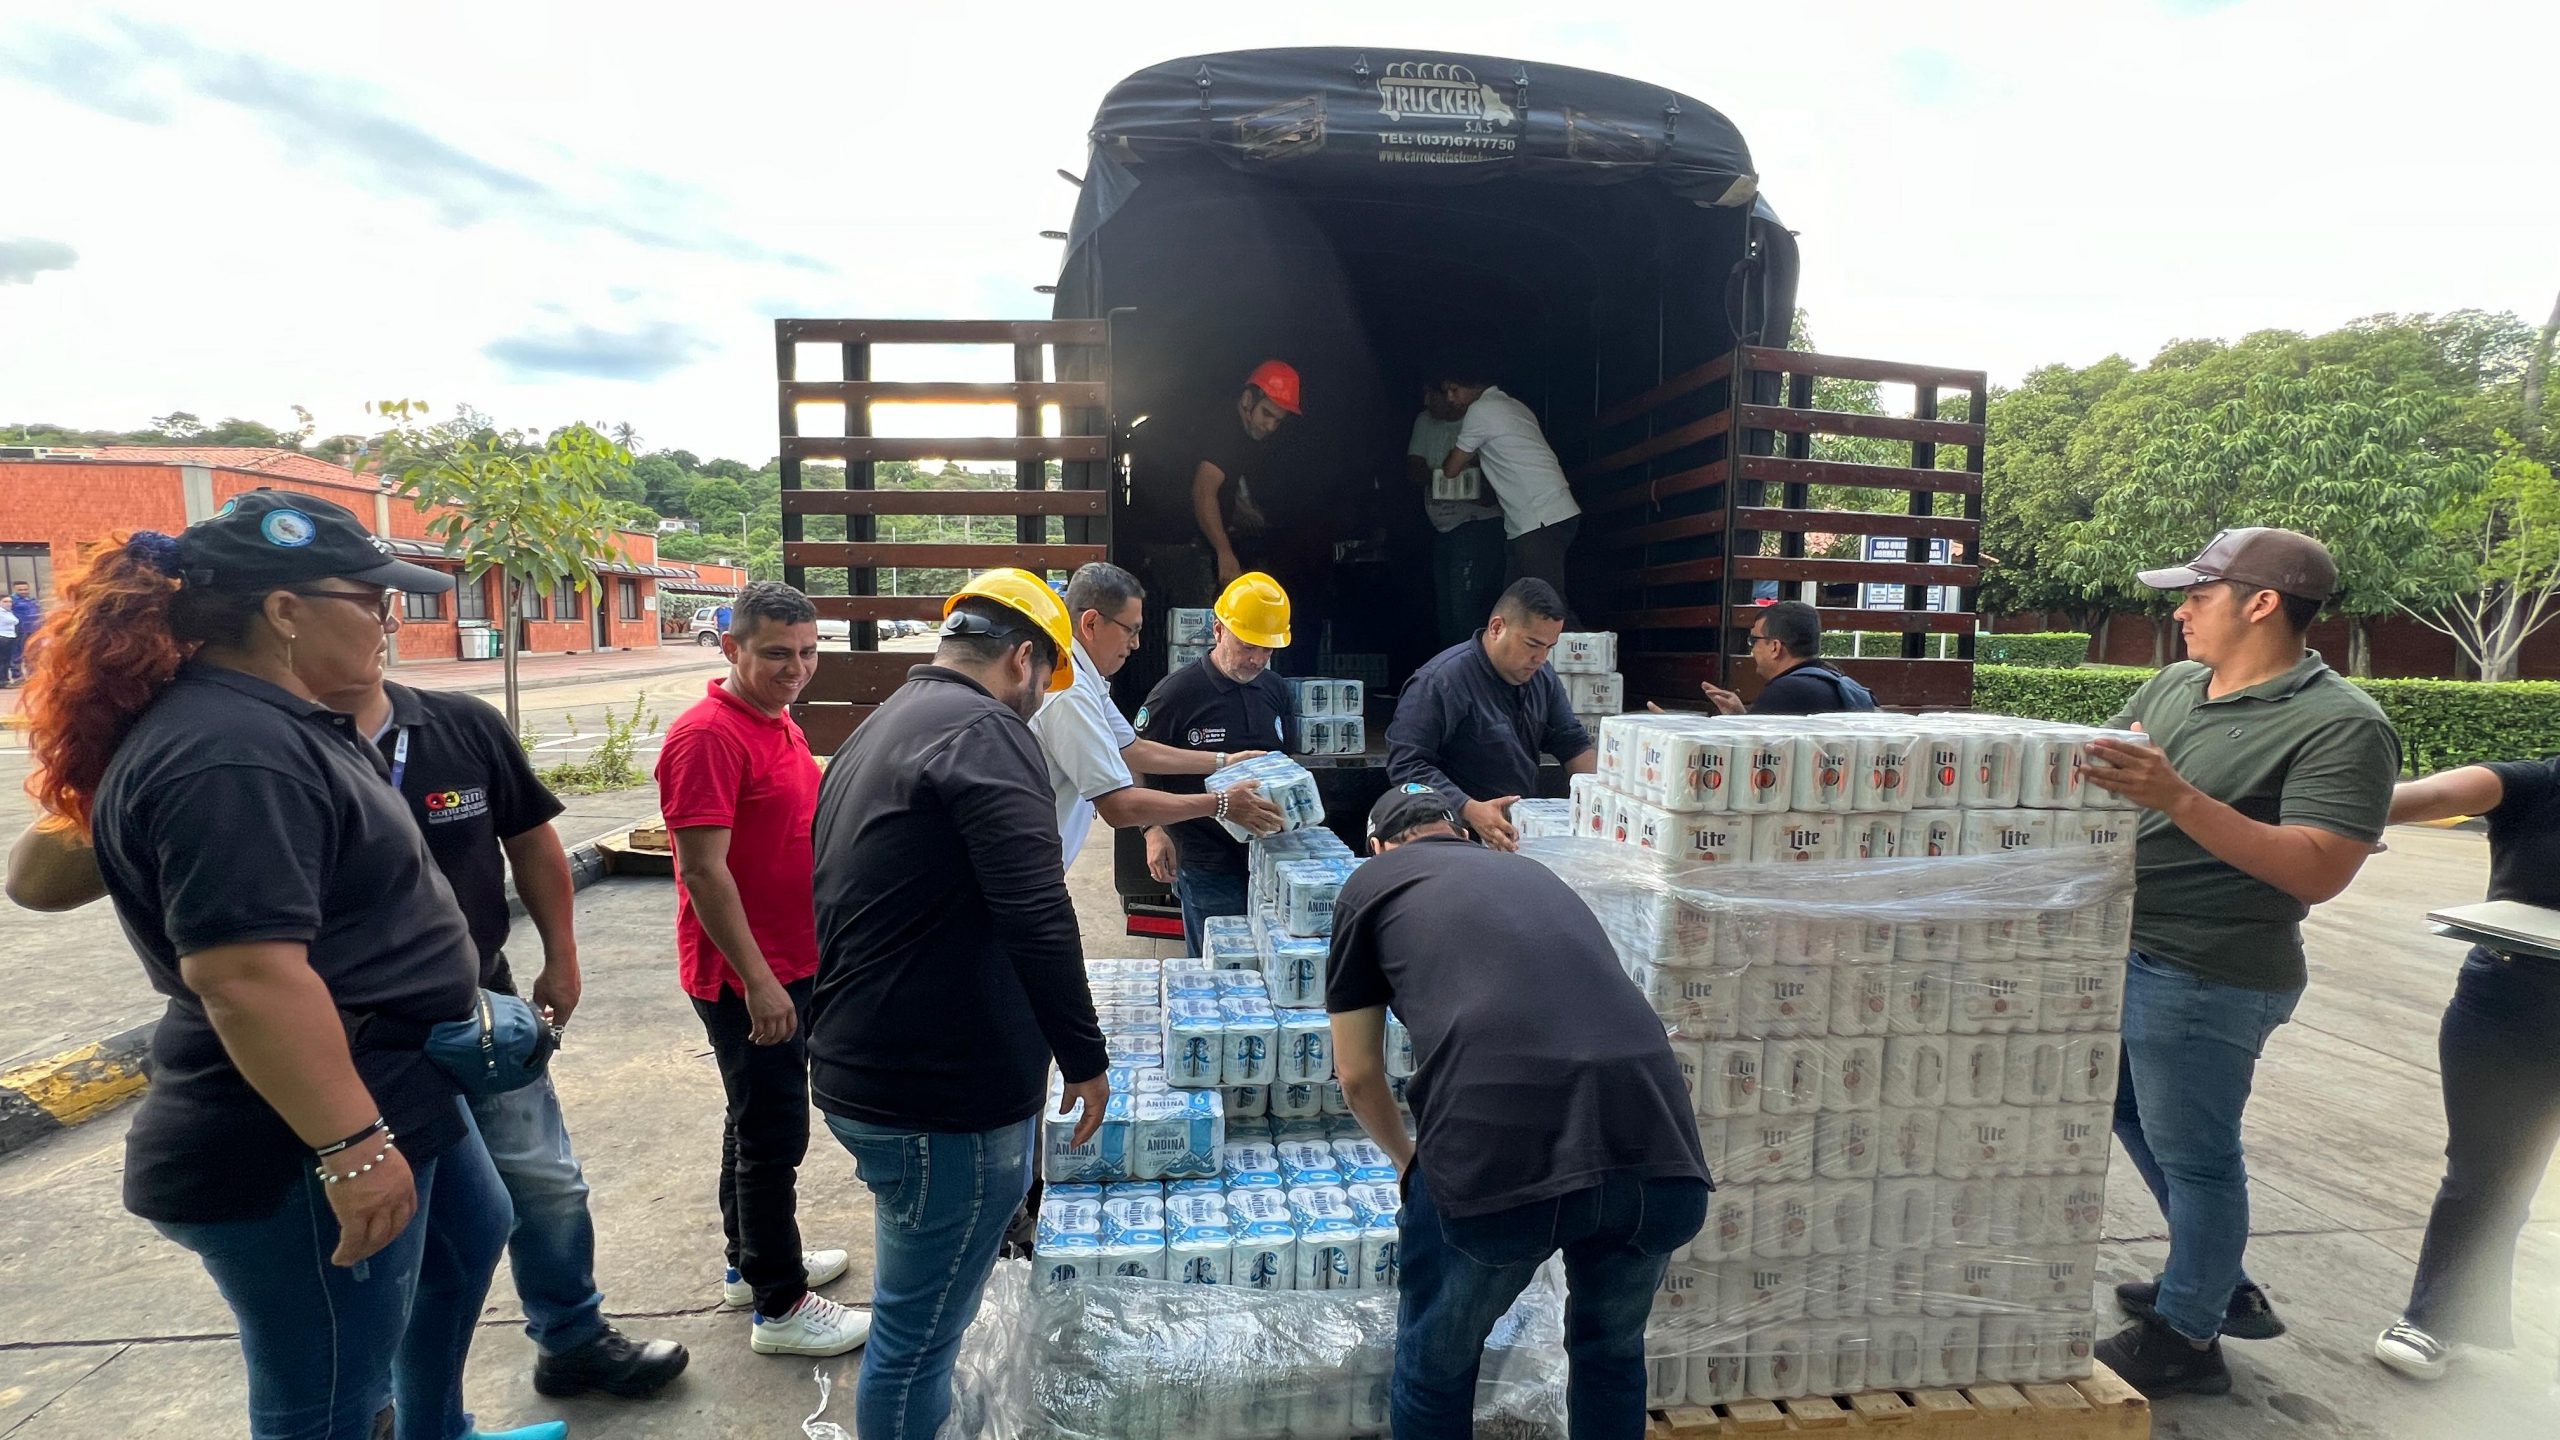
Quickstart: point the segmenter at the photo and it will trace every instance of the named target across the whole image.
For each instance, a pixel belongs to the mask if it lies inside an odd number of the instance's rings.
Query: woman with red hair
[[[479,1434],[460,1404],[463,1362],[511,1217],[504,1191],[455,1088],[410,1037],[471,1012],[477,998],[477,950],[418,833],[349,720],[313,698],[378,676],[384,632],[402,591],[450,589],[448,576],[393,560],[347,511],[316,497],[258,490],[176,537],[144,532],[94,551],[47,627],[25,700],[41,805],[91,835],[100,876],[166,1010],[152,1037],[151,1083],[126,1139],[125,1205],[200,1258],[237,1318],[248,1371],[251,1432],[259,1440],[365,1440],[392,1406],[397,1440],[459,1440]],[[504,1433],[520,1440],[558,1440],[557,1422]]]

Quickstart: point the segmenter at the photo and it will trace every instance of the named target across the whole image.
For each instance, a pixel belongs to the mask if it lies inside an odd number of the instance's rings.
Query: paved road
[[[2405,1297],[2443,1143],[2435,1074],[2434,1025],[2451,987],[2456,949],[2423,933],[2423,910],[2479,892],[2486,848],[2476,834],[2401,829],[2348,895],[2321,910],[2310,927],[2314,988],[2268,1050],[2248,1135],[2256,1188],[2251,1270],[2270,1287],[2293,1333],[2278,1341],[2230,1347],[2240,1383],[2232,1398],[2161,1405],[2155,1434],[2163,1440],[2543,1440],[2560,1431],[2560,1409],[2547,1395],[2560,1339],[2560,1177],[2545,1185],[2522,1247],[2518,1357],[2481,1359],[2439,1388],[2421,1389],[2378,1369],[2366,1349]],[[696,1348],[693,1371],[660,1403],[546,1405],[532,1395],[510,1290],[502,1275],[470,1371],[471,1400],[495,1422],[566,1414],[583,1437],[780,1440],[817,1406],[809,1365],[747,1355],[742,1320],[711,1309],[717,1237],[710,1183],[717,1133],[716,1078],[665,955],[672,894],[664,882],[611,881],[581,896],[580,922],[590,990],[559,1078],[595,1191],[604,1293],[625,1329],[678,1336]],[[0,1162],[0,1206],[10,1244],[0,1247],[0,1438],[34,1440],[165,1434],[231,1440],[243,1434],[239,1366],[227,1316],[197,1267],[116,1205],[121,1112]],[[811,1242],[862,1247],[870,1219],[849,1163],[820,1133],[803,1176],[803,1211]],[[2146,1276],[2163,1255],[2162,1222],[2119,1152],[2111,1178],[2103,1282]],[[1148,953],[1115,933],[1105,830],[1070,871],[1090,954]],[[50,961],[129,986],[133,970],[95,955],[96,942]],[[856,1302],[868,1292],[864,1262],[833,1293]]]
[[[603,737],[607,715],[628,716],[635,701],[644,701],[648,732],[635,749],[644,767],[654,759],[667,724],[702,695],[706,684],[726,671],[717,649],[701,648],[699,671],[635,680],[619,678],[522,692],[519,727],[538,766],[547,767],[591,755]],[[928,635],[885,642],[883,651],[929,654],[934,642]],[[499,698],[486,696],[495,705]]]

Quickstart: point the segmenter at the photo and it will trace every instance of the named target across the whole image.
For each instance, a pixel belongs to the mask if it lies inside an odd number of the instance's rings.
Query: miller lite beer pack
[[[2103,1209],[2130,927],[2134,814],[2106,790],[2092,740],[2149,741],[2127,733],[1973,714],[1904,716],[1871,712],[1794,718],[1645,713],[1603,719],[1596,774],[1574,777],[1563,839],[1544,835],[1523,845],[1582,896],[1669,1034],[1717,1187],[1703,1232],[1677,1257],[1647,1331],[1648,1400],[1657,1407],[1844,1393],[1861,1388],[2052,1382],[2088,1375],[2095,1322],[2094,1259]]]

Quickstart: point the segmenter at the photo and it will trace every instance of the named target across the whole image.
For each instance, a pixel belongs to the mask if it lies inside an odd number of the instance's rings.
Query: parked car
[[[691,623],[692,642],[699,646],[714,647],[719,643],[719,630],[714,609],[705,609],[696,613]],[[816,621],[820,640],[850,641],[852,624],[847,621],[823,618]]]

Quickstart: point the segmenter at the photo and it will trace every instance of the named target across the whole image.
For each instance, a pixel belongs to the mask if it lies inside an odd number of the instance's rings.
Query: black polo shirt
[[[814,903],[820,958],[807,1030],[811,1089],[821,1111],[861,1122],[932,1132],[978,1133],[1018,1123],[1040,1110],[1051,1056],[1068,1079],[1081,1082],[1103,1072],[1107,1058],[1085,975],[1080,931],[1061,865],[1060,838],[1046,760],[1026,721],[961,671],[924,664],[866,721],[829,764],[820,788],[814,824]]]
[[[2516,901],[2547,907],[2560,907],[2560,755],[2543,759],[2492,763],[2487,766],[2502,783],[2502,800],[2486,817],[2491,848],[2487,899]]]
[[[493,706],[468,695],[416,690],[386,682],[392,717],[375,742],[466,919],[479,956],[482,987],[517,994],[503,950],[512,925],[506,891],[506,859],[500,844],[548,823],[565,808],[536,777],[524,749]]]
[[[310,1158],[308,1150],[234,1066],[180,968],[181,955],[260,940],[300,942],[342,1014],[420,1028],[467,1016],[475,1003],[477,955],[451,890],[351,719],[239,672],[191,663],[134,724],[107,767],[96,797],[93,833],[103,881],[154,988],[169,999],[151,1044],[151,1082],[126,1139],[126,1207],[146,1219],[188,1223],[248,1219],[271,1215]],[[438,1156],[465,1133],[453,1086],[418,1050],[357,1045],[354,1064],[412,1163]]]
[[[1412,1033],[1418,1065],[1407,1092],[1418,1122],[1417,1153],[1435,1204],[1451,1217],[1487,1214],[1594,1186],[1613,1173],[1648,1179],[1709,1179],[1688,1094],[1659,1018],[1626,974],[1593,912],[1558,875],[1532,858],[1493,851],[1452,835],[1404,844],[1358,868],[1340,892],[1331,947],[1326,1009],[1338,1013],[1388,1005]]]
[[[1536,795],[1541,752],[1552,754],[1559,763],[1568,763],[1593,747],[1591,739],[1573,713],[1565,684],[1551,668],[1542,666],[1527,683],[1514,685],[1497,672],[1483,650],[1483,631],[1445,651],[1420,667],[1398,694],[1394,716],[1386,732],[1390,783],[1422,783],[1438,791],[1453,813],[1461,813],[1468,801]]]
[[[1138,736],[1177,748],[1202,751],[1296,750],[1297,722],[1286,682],[1267,668],[1250,682],[1234,682],[1205,657],[1168,674],[1149,695],[1132,724]],[[1246,848],[1213,819],[1201,818],[1169,826],[1182,869],[1200,874],[1243,875],[1246,868]],[[1203,776],[1149,776],[1151,786],[1173,793],[1198,794],[1205,788]]]

